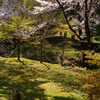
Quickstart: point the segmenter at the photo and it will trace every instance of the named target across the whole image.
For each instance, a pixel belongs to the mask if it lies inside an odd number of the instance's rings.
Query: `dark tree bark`
[[[64,54],[65,48],[65,44],[63,43],[62,51],[61,58],[61,66],[63,66],[64,58]]]
[[[40,54],[40,63],[44,62],[43,61],[43,41],[41,39],[40,47],[41,45]]]
[[[61,66],[65,65],[64,64],[63,61],[64,63],[64,55],[66,43],[65,44],[66,38],[66,34],[65,32],[63,39],[64,40],[62,45],[62,49],[61,60]]]
[[[90,43],[90,30],[89,25],[88,12],[88,3],[87,5],[88,0],[85,0],[85,31],[87,38],[87,42]]]
[[[82,52],[82,67],[85,67],[85,56],[86,56],[84,52],[84,49]]]
[[[20,40],[18,38],[18,61],[20,61]]]

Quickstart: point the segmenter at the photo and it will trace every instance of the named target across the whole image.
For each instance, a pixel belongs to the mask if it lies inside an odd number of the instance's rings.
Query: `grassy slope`
[[[62,67],[58,64],[56,64],[44,63],[48,66],[50,66],[50,67],[49,71],[48,69],[44,64],[40,64],[38,61],[30,60],[23,58],[21,58],[21,61],[23,62],[19,62],[15,59],[17,58],[4,58],[0,57],[0,100],[11,100],[13,87],[14,88],[18,88],[20,91],[22,98],[22,100],[83,100],[82,97],[83,92],[81,90],[81,84],[82,74],[78,73],[81,71],[79,70],[74,69],[76,68],[70,69],[69,67],[67,68]]]

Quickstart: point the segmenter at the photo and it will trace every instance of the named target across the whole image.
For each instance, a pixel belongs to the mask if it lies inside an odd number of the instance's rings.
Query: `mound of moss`
[[[39,63],[39,61],[29,60],[30,59],[21,58],[21,62],[18,61],[17,58],[6,58],[0,57],[0,100],[10,100],[12,97],[12,90],[15,88],[19,89],[19,90],[21,94],[22,100],[84,100],[83,97],[84,94],[81,89],[81,80],[83,75],[73,71],[66,68],[61,67],[59,64],[52,64],[43,62],[45,63],[43,64]],[[48,68],[44,65],[50,66],[50,67],[49,71]]]

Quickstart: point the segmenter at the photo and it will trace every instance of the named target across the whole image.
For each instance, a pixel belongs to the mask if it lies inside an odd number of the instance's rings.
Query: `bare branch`
[[[68,16],[65,12],[64,7],[63,9],[63,4],[62,6],[59,0],[56,0],[56,1],[60,7],[62,11],[68,25],[71,31],[77,36],[79,40],[83,40],[82,39],[72,27],[70,24],[70,22],[68,20]]]

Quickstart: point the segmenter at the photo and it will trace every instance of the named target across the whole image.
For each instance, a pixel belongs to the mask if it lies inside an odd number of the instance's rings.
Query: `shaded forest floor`
[[[46,44],[43,43],[42,50],[42,57],[44,62],[48,62],[54,64],[61,63],[61,58],[63,50],[63,39],[60,37],[50,37],[52,38],[48,38],[48,42],[51,42]],[[64,48],[63,64],[65,65],[69,65],[68,66],[73,64],[76,65],[80,66],[82,62],[82,55],[81,48],[80,44],[75,43],[77,42],[71,41],[70,39],[65,41],[67,42],[65,47]],[[30,59],[32,60],[36,60],[40,61],[41,51],[41,47],[40,43],[36,41],[36,42],[25,43],[21,45],[21,57],[24,58]],[[13,50],[12,50],[11,54],[8,56],[13,57],[17,57],[18,53],[17,55],[17,47]]]
[[[0,57],[0,100],[11,100],[12,96],[12,90],[15,88],[19,89],[19,90],[21,94],[22,100],[85,100],[84,97],[85,94],[84,93],[82,90],[82,80],[86,69],[84,69],[76,67],[65,66],[63,67],[58,64],[45,63],[45,62],[42,64],[38,61],[21,58],[22,63],[16,60],[18,58],[6,58]],[[50,69],[47,68],[49,67]]]

